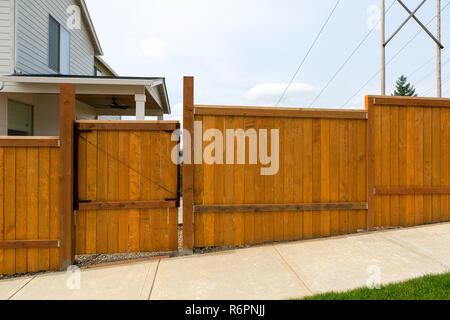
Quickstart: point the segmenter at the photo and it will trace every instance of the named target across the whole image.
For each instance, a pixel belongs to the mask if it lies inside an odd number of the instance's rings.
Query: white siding
[[[9,75],[13,73],[14,59],[14,0],[0,0],[0,75]]]
[[[67,21],[69,17],[67,13],[68,7],[75,4],[75,0],[16,0],[16,39],[17,43],[16,50],[16,71],[20,73],[29,74],[54,74],[55,72],[48,67],[48,45],[49,15],[56,19],[61,25],[67,28]],[[81,30],[69,30],[71,34],[70,69],[71,75],[93,75],[94,65],[94,48],[91,41],[83,20],[82,18]]]

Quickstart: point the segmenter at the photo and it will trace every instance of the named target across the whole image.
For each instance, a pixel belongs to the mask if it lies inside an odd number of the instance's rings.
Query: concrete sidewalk
[[[450,223],[446,223],[421,227],[333,238],[264,246],[218,253],[86,270],[81,272],[80,289],[67,289],[77,281],[67,273],[46,274],[32,277],[0,281],[0,299],[130,299],[204,299],[208,300],[225,299],[253,300],[268,299],[285,299],[304,296],[331,291],[342,291],[365,286],[368,279],[378,273],[383,284],[401,281],[429,274],[450,272]]]

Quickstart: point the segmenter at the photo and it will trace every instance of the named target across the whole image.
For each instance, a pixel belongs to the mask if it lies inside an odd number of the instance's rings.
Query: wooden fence
[[[7,274],[24,273],[45,270],[60,270],[59,256],[60,238],[59,193],[59,138],[1,138],[0,143],[0,274]]]
[[[184,91],[184,129],[192,134],[192,141],[202,141],[205,132],[213,128],[222,133],[225,145],[227,141],[226,131],[232,129],[279,130],[280,169],[274,176],[264,176],[259,171],[265,165],[249,163],[249,153],[258,154],[258,150],[249,151],[247,140],[245,165],[221,163],[207,164],[184,164],[184,204],[183,247],[187,250],[200,247],[233,246],[250,245],[277,241],[307,239],[351,233],[361,230],[373,230],[379,227],[391,227],[410,226],[450,220],[449,207],[450,184],[449,169],[449,115],[450,99],[438,99],[367,96],[365,111],[204,106],[194,105],[194,78],[186,77]],[[193,154],[209,149],[218,137],[214,137],[194,150],[195,143],[185,143],[184,150]]]
[[[72,84],[60,84],[60,137],[0,137],[0,274],[10,274],[54,270],[65,270],[75,261],[75,254],[119,253],[157,251],[176,251],[178,247],[178,209],[180,202],[180,166],[171,160],[178,160],[178,141],[171,141],[172,133],[179,128],[179,122],[165,121],[142,122],[134,121],[75,121],[76,87]]]
[[[261,168],[266,167],[259,162],[255,165],[249,164],[249,139],[246,145],[246,165],[237,164],[237,151],[235,155],[234,164],[195,165],[194,174],[194,210],[195,214],[194,237],[196,247],[236,246],[279,241],[307,239],[355,232],[366,227],[366,127],[367,111],[334,111],[257,108],[194,106],[195,120],[200,122],[204,132],[214,128],[219,130],[225,138],[228,129],[248,131],[253,128],[258,134],[261,129],[278,130],[279,136],[280,163],[278,174],[266,176],[260,174]],[[274,148],[269,144],[268,151],[269,156],[273,152]],[[233,136],[235,148],[237,149],[237,140]],[[271,141],[270,133],[267,141]]]
[[[157,251],[165,252],[178,250],[178,181],[179,169],[171,159],[171,154],[178,142],[171,142],[172,132],[180,127],[177,122],[124,122],[77,121],[78,135],[78,180],[76,184],[78,191],[78,207],[76,213],[76,255]]]
[[[369,134],[368,139],[370,148],[369,181],[370,223],[368,227],[411,226],[437,222],[449,221],[449,196],[450,192],[449,161],[449,113],[450,101],[446,99],[367,97],[367,104],[369,111]]]

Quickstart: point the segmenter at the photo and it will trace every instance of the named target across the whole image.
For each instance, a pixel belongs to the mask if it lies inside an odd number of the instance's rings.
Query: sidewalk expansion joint
[[[151,298],[151,297],[154,287],[156,280],[157,275],[159,270],[159,267],[161,263],[161,260],[159,260],[156,268],[155,273],[152,284],[149,295],[147,300],[150,300]]]
[[[286,260],[275,246],[272,246],[272,248],[276,251],[283,262],[295,275],[301,284],[308,290],[311,295],[315,294],[314,293],[310,287],[307,284],[293,268]]]
[[[437,258],[430,252],[428,253],[423,251],[428,251],[428,250],[420,248],[410,243],[392,238],[387,235],[380,233],[381,237],[386,240],[401,247],[418,255],[424,258],[431,260],[437,264],[438,264],[443,267],[447,270],[450,270],[450,265],[449,265]]]
[[[32,281],[38,276],[36,275],[34,276],[28,281],[23,285],[14,293],[6,300],[10,300],[12,299],[22,290]]]

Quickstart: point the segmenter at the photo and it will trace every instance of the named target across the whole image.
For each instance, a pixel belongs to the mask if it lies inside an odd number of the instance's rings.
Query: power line
[[[426,91],[425,91],[423,95],[427,95],[429,93],[434,89],[436,88],[434,86],[432,87]],[[444,80],[442,84],[444,85],[445,84],[450,81],[450,77],[448,78],[445,80]]]
[[[363,84],[358,90],[358,91],[353,94],[344,104],[344,106],[347,106],[351,101],[352,100],[376,77],[380,74],[381,70],[382,69],[380,69]],[[389,65],[406,47],[420,35],[423,31],[423,29],[422,29],[417,32],[413,38],[412,38],[388,61],[386,65]],[[448,7],[450,5],[450,1],[442,8],[441,12],[445,11]],[[428,26],[435,19],[437,18],[437,14],[425,25]]]
[[[435,73],[436,69],[435,67],[431,72],[429,72],[423,77],[418,81],[413,84],[417,87],[417,85],[421,83],[431,75]],[[446,65],[449,61],[450,63],[450,59],[446,60],[442,65],[442,66]]]
[[[290,87],[297,76],[309,55],[319,39],[325,28],[328,24],[341,1],[342,0],[338,0],[326,20],[316,37],[302,61],[296,72],[294,74],[292,78],[277,103],[276,106],[280,106],[279,105],[285,96]]]
[[[363,38],[353,51],[335,73],[328,82],[314,99],[310,105],[311,108],[317,100],[321,97],[324,92],[335,79],[356,53],[364,43],[369,37],[375,29],[379,26],[380,22],[373,27],[369,31]],[[396,0],[394,0],[387,10],[386,13],[390,11],[390,10],[396,2]]]
[[[408,75],[408,77],[411,77],[431,62],[435,60],[435,57],[432,57],[423,64]]]

